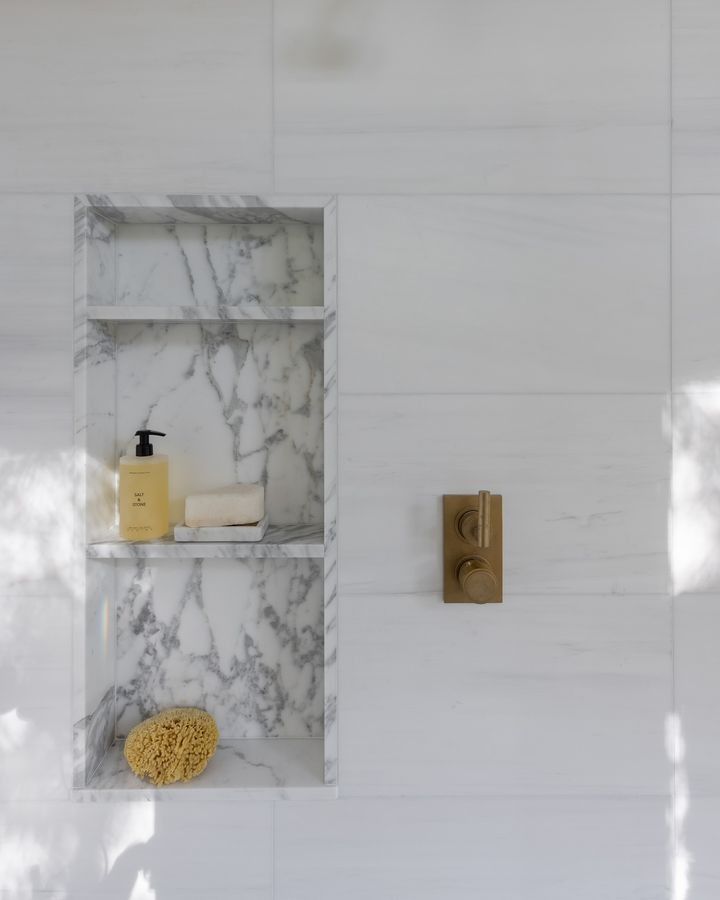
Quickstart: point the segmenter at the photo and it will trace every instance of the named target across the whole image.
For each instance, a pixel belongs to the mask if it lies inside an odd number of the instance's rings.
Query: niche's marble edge
[[[321,739],[259,739],[255,740],[221,741],[205,772],[190,782],[156,788],[133,776],[124,758],[122,740],[113,744],[91,779],[88,787],[75,789],[72,797],[77,800],[95,802],[124,800],[161,801],[185,801],[195,799],[222,799],[230,793],[237,797],[267,799],[334,799],[338,792],[337,786],[321,784],[323,763]],[[317,782],[301,784],[302,779]],[[243,779],[252,783],[242,784]],[[308,780],[307,772],[313,773]]]
[[[338,697],[337,652],[338,642],[338,555],[337,532],[338,502],[338,453],[337,324],[337,201],[335,197],[329,199],[324,211],[324,303],[325,309],[324,332],[324,515],[325,537],[324,572],[324,678],[325,692],[324,715],[324,780],[327,785],[338,784],[338,724],[337,719]]]
[[[267,224],[296,221],[311,224],[323,223],[324,208],[333,201],[329,195],[252,195],[230,194],[195,195],[141,195],[116,194],[90,194],[76,195],[76,202],[95,211],[112,222],[126,224],[158,224],[219,222],[225,224]]]
[[[193,541],[177,542],[171,538],[150,542],[109,541],[88,544],[86,550],[89,559],[148,559],[159,558],[182,559],[222,559],[305,558],[318,559],[323,558],[325,551],[320,528],[315,525],[297,525],[293,526],[270,526],[264,538],[256,542],[203,542]]]
[[[275,307],[245,304],[241,306],[222,306],[210,307],[174,306],[155,307],[111,305],[95,306],[88,307],[88,318],[92,321],[115,322],[145,322],[172,323],[193,322],[292,321],[322,321],[325,316],[325,309],[321,306],[295,306]]]

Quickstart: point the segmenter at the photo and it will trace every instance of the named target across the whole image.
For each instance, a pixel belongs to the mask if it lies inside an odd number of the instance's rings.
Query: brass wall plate
[[[491,602],[500,603],[503,597],[503,540],[502,495],[490,495],[490,525],[489,546],[481,547],[475,542],[470,542],[463,537],[457,526],[464,512],[478,509],[478,493],[469,495],[443,495],[443,532],[444,536],[443,557],[443,591],[445,603]],[[458,569],[464,560],[478,557],[487,562],[492,570],[497,587],[485,601],[472,601],[463,590],[457,577]]]

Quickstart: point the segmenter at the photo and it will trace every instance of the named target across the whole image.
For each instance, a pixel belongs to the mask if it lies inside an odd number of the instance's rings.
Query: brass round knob
[[[479,603],[490,602],[497,595],[498,587],[497,580],[489,563],[481,557],[469,557],[462,560],[458,565],[456,574],[458,582],[462,590],[472,602]]]

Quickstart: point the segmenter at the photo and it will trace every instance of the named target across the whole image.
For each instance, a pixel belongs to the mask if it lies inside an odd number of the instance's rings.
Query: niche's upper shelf
[[[87,557],[94,559],[147,559],[151,558],[194,559],[224,558],[229,559],[256,558],[324,558],[324,538],[322,525],[291,525],[287,526],[270,526],[263,540],[255,542],[177,542],[171,538],[146,542],[135,542],[116,540],[88,543],[86,550]]]
[[[243,304],[243,305],[210,307],[200,306],[150,306],[108,305],[87,307],[87,317],[91,320],[113,322],[144,322],[148,321],[174,323],[184,322],[253,321],[323,321],[326,309],[322,306],[293,306],[277,307]]]

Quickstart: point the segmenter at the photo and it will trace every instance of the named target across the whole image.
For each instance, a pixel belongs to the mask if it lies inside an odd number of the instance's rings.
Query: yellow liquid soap
[[[119,459],[119,507],[120,535],[122,539],[134,541],[144,541],[157,539],[167,535],[169,527],[168,457],[164,455],[153,455],[149,456],[124,456]]]

